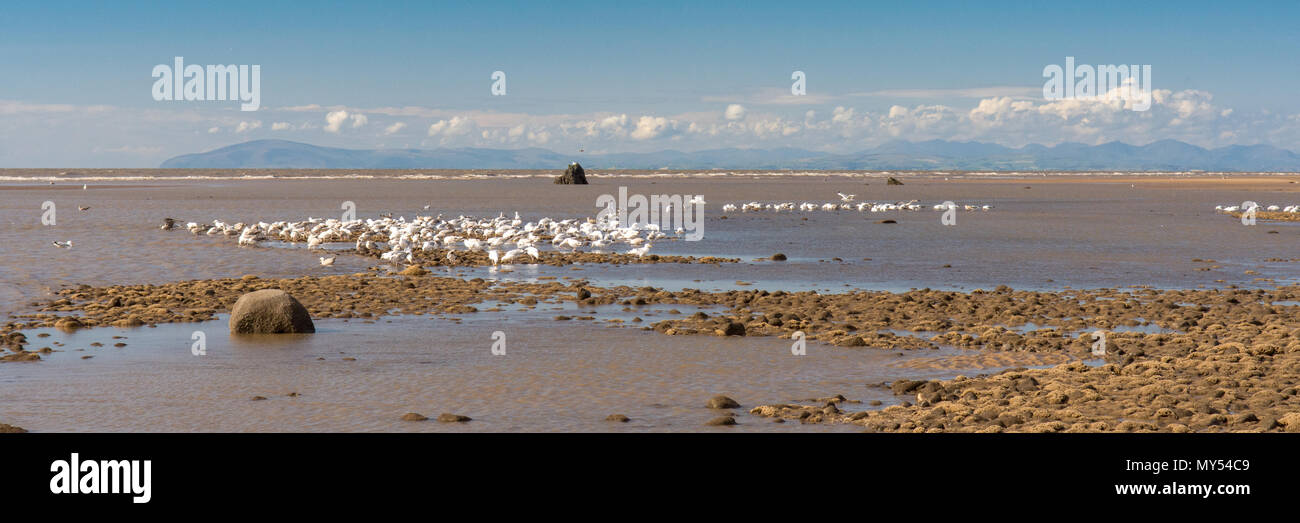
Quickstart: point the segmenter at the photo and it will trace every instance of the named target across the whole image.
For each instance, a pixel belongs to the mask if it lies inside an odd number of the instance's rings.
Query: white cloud
[[[637,140],[647,140],[657,138],[669,131],[677,123],[662,117],[642,116],[638,121],[634,130],[630,133],[630,137]]]
[[[855,110],[852,108],[846,108],[842,106],[838,106],[834,108],[831,121],[834,123],[846,123],[853,120]],[[812,115],[806,113],[806,117],[811,118]]]
[[[746,114],[746,110],[744,106],[739,104],[729,104],[724,111],[724,119],[731,121],[736,121],[743,120]]]
[[[441,120],[430,125],[427,134],[432,137],[440,136],[446,139],[470,134],[475,130],[477,126],[474,121],[464,117],[457,116],[447,120]]]
[[[341,127],[347,120],[349,116],[349,112],[343,110],[327,112],[326,119],[327,125],[324,127],[325,131],[333,133],[338,133]]]
[[[220,131],[220,127],[213,126],[215,127],[211,127],[206,131],[210,134],[215,134],[219,132]]]
[[[287,122],[274,122],[271,127],[272,131],[292,130],[292,125]]]
[[[327,125],[323,129],[328,132],[335,133],[339,133],[343,125],[351,121],[351,128],[359,128],[366,125],[368,122],[366,115],[358,113],[352,113],[346,110],[337,110],[327,113],[326,118]]]
[[[254,121],[250,122],[246,121],[240,121],[237,125],[234,133],[238,134],[258,129],[262,127],[262,121]]]
[[[384,130],[383,135],[391,135],[396,133],[400,131],[406,127],[406,123],[402,122],[396,122],[391,125],[387,126]]]

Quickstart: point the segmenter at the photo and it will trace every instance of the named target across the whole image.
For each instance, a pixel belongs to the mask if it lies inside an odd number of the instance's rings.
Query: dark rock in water
[[[726,396],[719,395],[710,399],[707,406],[712,409],[721,409],[736,408],[740,407],[739,403],[732,399]]]
[[[899,395],[910,393],[925,385],[927,382],[923,380],[912,380],[902,379],[893,383],[890,388],[894,394]]]
[[[710,426],[730,426],[738,424],[733,416],[719,416],[721,417],[714,418],[705,423]]]
[[[556,184],[588,184],[588,183],[585,177],[585,170],[576,162],[574,162],[569,165],[564,174],[556,178],[554,182]]]
[[[591,294],[589,290],[585,288],[582,288],[577,291],[576,295],[577,299],[581,300],[586,299],[591,297]]]
[[[732,321],[728,323],[725,328],[717,330],[724,336],[743,336],[747,333],[744,324]]]
[[[445,423],[466,422],[470,421],[473,419],[467,416],[448,413],[441,413],[437,419],[437,421]]]
[[[26,433],[27,431],[19,427],[14,426],[2,423],[0,423],[0,434],[11,433]]]
[[[424,421],[428,419],[427,417],[417,413],[411,412],[403,415],[401,418],[404,421]]]
[[[904,185],[902,182],[893,177],[889,177],[887,181],[887,185]]]
[[[776,261],[785,261],[787,260],[787,256],[782,253],[778,253],[771,256],[771,260]]]
[[[629,422],[630,420],[626,415],[618,414],[611,414],[605,418],[606,421],[623,422]]]
[[[265,289],[245,294],[238,299],[232,309],[229,324],[231,334],[315,333],[314,325],[306,308],[289,294],[279,289]]]
[[[875,223],[880,224],[897,224],[896,220],[890,219],[881,219],[883,220],[879,220]]]

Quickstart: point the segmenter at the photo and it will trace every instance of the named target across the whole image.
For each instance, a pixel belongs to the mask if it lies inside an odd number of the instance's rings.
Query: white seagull
[[[330,257],[319,257],[320,264],[323,266],[331,266],[335,262],[336,256],[332,256]]]

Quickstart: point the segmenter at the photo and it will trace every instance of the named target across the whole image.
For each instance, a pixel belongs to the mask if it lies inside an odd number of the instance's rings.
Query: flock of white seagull
[[[840,198],[840,202],[828,202],[822,203],[804,202],[797,204],[793,202],[777,203],[762,203],[755,201],[744,203],[739,206],[732,204],[727,204],[722,207],[723,212],[758,212],[763,211],[780,212],[845,211],[871,212],[912,211],[919,211],[925,208],[917,199],[905,202],[855,202],[856,194],[836,193]],[[952,208],[969,211],[987,211],[992,209],[992,205],[958,205],[954,203]],[[949,208],[947,202],[930,206],[934,211],[947,211]]]
[[[185,225],[192,234],[237,236],[240,246],[254,246],[263,241],[305,242],[308,249],[317,249],[328,243],[354,243],[356,252],[365,253],[379,251],[381,260],[392,263],[415,264],[417,252],[427,253],[446,249],[445,259],[454,265],[458,260],[457,252],[485,252],[493,265],[539,260],[539,247],[561,252],[578,252],[587,248],[594,252],[615,251],[621,243],[627,246],[626,254],[642,257],[650,251],[652,241],[670,237],[654,224],[621,226],[616,218],[598,219],[593,218],[556,220],[546,218],[525,223],[516,212],[512,219],[503,214],[490,219],[461,216],[453,218],[418,216],[408,222],[404,217],[348,220],[311,218],[296,222],[285,221],[248,223],[229,223],[214,219],[211,225],[192,222]],[[332,265],[336,257],[319,257],[322,265]]]
[[[1256,210],[1263,210],[1271,212],[1300,213],[1300,205],[1291,205],[1287,206],[1273,205],[1264,206],[1262,205],[1257,205]],[[1215,208],[1216,212],[1229,213],[1239,212],[1244,210],[1241,205],[1217,205]]]

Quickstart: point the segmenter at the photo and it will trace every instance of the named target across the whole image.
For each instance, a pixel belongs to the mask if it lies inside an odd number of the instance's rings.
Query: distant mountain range
[[[1140,146],[1114,142],[1094,146],[1068,142],[1049,147],[1032,143],[1017,149],[989,143],[934,140],[919,142],[895,141],[858,153],[834,154],[791,148],[763,149],[716,149],[688,152],[669,150],[655,152],[565,155],[541,148],[509,149],[464,148],[358,150],[326,147],[281,140],[258,140],[236,144],[204,153],[181,155],[163,162],[161,168],[458,169],[560,169],[575,160],[592,169],[785,169],[808,170],[977,170],[1022,171],[1028,170],[1249,171],[1300,172],[1300,154],[1268,145],[1236,146],[1208,149],[1174,140],[1163,140]]]

